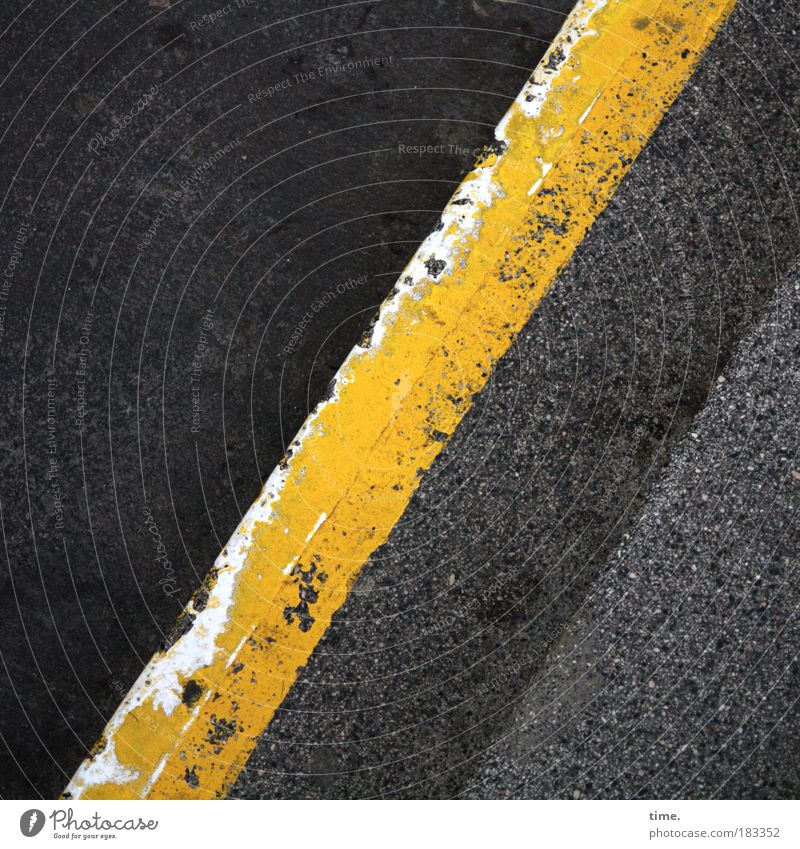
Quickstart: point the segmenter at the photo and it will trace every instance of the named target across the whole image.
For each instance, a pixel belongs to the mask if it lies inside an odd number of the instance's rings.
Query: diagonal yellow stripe
[[[312,413],[179,621],[173,645],[154,656],[109,723],[102,739],[78,770],[64,794],[71,798],[203,798],[225,795],[369,556],[386,540],[419,483],[502,356],[586,234],[690,74],[735,0],[585,0],[579,2],[559,35],[497,129],[495,143],[466,178],[443,213],[441,226],[422,245],[385,303],[372,330],[341,366],[329,396]]]

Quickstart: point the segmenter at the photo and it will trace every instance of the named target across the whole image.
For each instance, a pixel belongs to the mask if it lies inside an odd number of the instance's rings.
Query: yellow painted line
[[[376,324],[340,368],[328,398],[310,416],[178,622],[172,645],[153,657],[65,791],[71,798],[203,798],[221,796],[227,792],[370,555],[386,540],[421,480],[501,358],[586,234],[690,74],[735,0],[586,0],[580,3],[495,132],[497,141],[466,178],[443,213],[441,227],[422,244],[381,309]]]

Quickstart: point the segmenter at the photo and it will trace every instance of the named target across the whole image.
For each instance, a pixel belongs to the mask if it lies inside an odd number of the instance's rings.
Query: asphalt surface
[[[376,554],[261,741],[233,794],[242,797],[442,797],[512,792],[512,779],[484,783],[486,751],[497,738],[520,727],[519,705],[538,697],[528,689],[602,577],[614,567],[612,558],[638,518],[673,449],[688,432],[741,340],[753,331],[757,317],[797,251],[798,73],[788,47],[795,46],[796,15],[787,5],[760,6],[757,18],[746,3],[738,7],[694,78],[557,284],[532,319],[428,477],[386,546]],[[797,791],[790,769],[777,785],[762,775],[765,796]],[[630,747],[643,749],[657,715],[638,728]],[[776,726],[772,738],[788,753],[793,729]],[[529,795],[560,790],[558,773],[551,787],[532,783]],[[712,784],[696,781],[690,793],[710,796]],[[775,705],[789,707],[784,688],[774,692]],[[643,713],[652,708],[651,701],[629,707]],[[781,616],[763,623],[777,633]],[[745,743],[754,747],[760,739],[752,729]],[[625,782],[607,792],[625,794]],[[731,750],[730,770],[741,761]]]
[[[572,3],[552,0],[534,7],[454,0],[447,2],[178,2],[132,0],[118,5],[5,2],[0,10],[0,102],[3,114],[0,154],[2,272],[0,358],[3,435],[0,481],[4,549],[0,596],[0,794],[7,797],[56,796],[181,610],[295,433],[439,213],[554,35]],[[421,145],[438,151],[421,157],[408,149]],[[314,311],[313,303],[330,291],[324,310]]]
[[[555,32],[570,4],[440,2],[246,4],[201,26],[216,4],[166,4],[127,3],[101,20],[97,11],[46,3],[25,11],[2,38],[4,139],[0,169],[8,194],[0,215],[5,263],[16,257],[0,341],[5,409],[0,497],[7,559],[3,574],[0,792],[8,797],[57,794],[175,617],[400,271]],[[720,506],[742,529],[718,564],[736,563],[726,590],[733,607],[701,607],[714,580],[707,551],[698,547],[697,645],[685,652],[686,629],[674,628],[663,650],[673,659],[669,675],[654,659],[647,637],[676,611],[687,583],[664,585],[664,604],[632,591],[658,569],[637,530],[660,510],[699,413],[708,444],[723,446],[733,407],[719,382],[798,252],[797,5],[742,2],[622,187],[439,460],[385,547],[373,558],[259,745],[232,794],[238,797],[330,797],[500,795],[673,795],[746,795],[781,796],[798,792],[790,755],[794,729],[780,714],[791,705],[792,610],[797,599],[783,557],[793,492],[787,480],[753,559],[737,557],[758,514],[751,501]],[[788,389],[775,380],[750,451],[769,451],[770,494],[792,455]],[[697,652],[735,605],[741,629],[718,649],[731,668],[698,665]],[[622,630],[597,632],[604,593],[631,590],[613,610]],[[741,683],[723,724],[709,725],[709,704],[724,704],[720,681]],[[708,496],[720,493],[734,469],[704,460]],[[314,298],[350,280],[345,292],[305,321]],[[669,714],[691,704],[694,737],[678,731]],[[676,688],[691,657],[704,694]],[[620,719],[581,747],[576,744],[611,711]],[[316,71],[364,58],[388,60],[363,69]],[[674,575],[682,551],[672,536],[663,558]],[[780,633],[785,642],[758,667],[759,649]],[[576,657],[596,668],[590,685],[574,672]],[[617,666],[604,667],[606,645],[616,646]],[[420,156],[406,149],[429,144],[446,149]],[[790,366],[786,350],[756,344]],[[558,731],[548,696],[560,696]],[[735,725],[735,746],[715,747]],[[563,764],[541,777],[550,753]],[[762,583],[750,603],[755,565]],[[627,686],[647,690],[631,703]],[[17,13],[6,5],[0,29]]]
[[[796,798],[800,782],[800,617],[798,573],[800,484],[800,385],[796,366],[800,343],[800,265],[795,266],[719,381],[709,401],[672,455],[667,470],[652,490],[644,510],[520,700],[508,729],[492,748],[474,780],[462,793],[470,796],[555,798]]]

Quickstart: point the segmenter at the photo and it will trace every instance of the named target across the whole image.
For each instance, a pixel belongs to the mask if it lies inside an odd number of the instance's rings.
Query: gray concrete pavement
[[[798,747],[800,727],[800,602],[798,577],[800,484],[800,385],[796,363],[800,344],[800,265],[796,265],[714,388],[712,396],[676,449],[641,513],[521,697],[508,727],[485,755],[473,781],[461,791],[465,796],[559,798],[796,798],[800,782]]]

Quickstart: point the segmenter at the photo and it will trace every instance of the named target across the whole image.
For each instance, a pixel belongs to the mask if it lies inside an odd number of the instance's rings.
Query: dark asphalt
[[[49,2],[5,2],[0,9],[0,107],[2,111],[0,247],[3,269],[0,334],[3,440],[0,481],[4,554],[0,582],[0,796],[56,796],[187,600],[292,437],[421,240],[557,30],[571,3],[560,0],[529,6],[472,0],[327,3],[296,0],[239,2],[212,21],[225,2],[132,1],[115,6]],[[418,156],[404,150],[415,145],[444,145],[438,154]],[[328,290],[338,295],[316,314],[312,303]]]
[[[246,3],[203,27],[196,23],[224,3],[128,2],[110,14],[59,3],[37,3],[4,33],[0,58],[5,138],[1,147],[3,264],[15,262],[0,339],[5,404],[0,498],[5,545],[0,636],[2,658],[0,795],[55,796],[160,640],[339,364],[513,97],[571,5],[489,2]],[[233,793],[239,797],[714,795],[796,796],[795,728],[783,717],[797,689],[795,608],[798,596],[784,561],[793,506],[791,394],[776,368],[796,354],[797,306],[780,314],[788,333],[782,348],[767,318],[752,354],[737,354],[798,252],[797,4],[743,2],[552,293],[536,314],[437,463],[388,543],[372,560],[264,737]],[[714,446],[758,460],[762,497],[733,457],[714,465]],[[719,515],[701,543],[689,542],[700,519],[689,492]],[[349,279],[355,283],[304,325],[313,298]],[[752,397],[736,420],[737,380],[718,380],[734,360]],[[308,77],[319,66],[383,56],[381,65]],[[448,145],[447,153],[415,156],[399,146]],[[686,533],[658,546],[686,506]],[[661,530],[642,539],[641,526],[660,516]],[[0,32],[23,6],[0,9]],[[658,626],[670,632],[661,645],[647,643]],[[694,549],[698,574],[679,557]],[[758,553],[741,556],[748,540],[758,540]],[[682,602],[697,630],[680,620]]]

